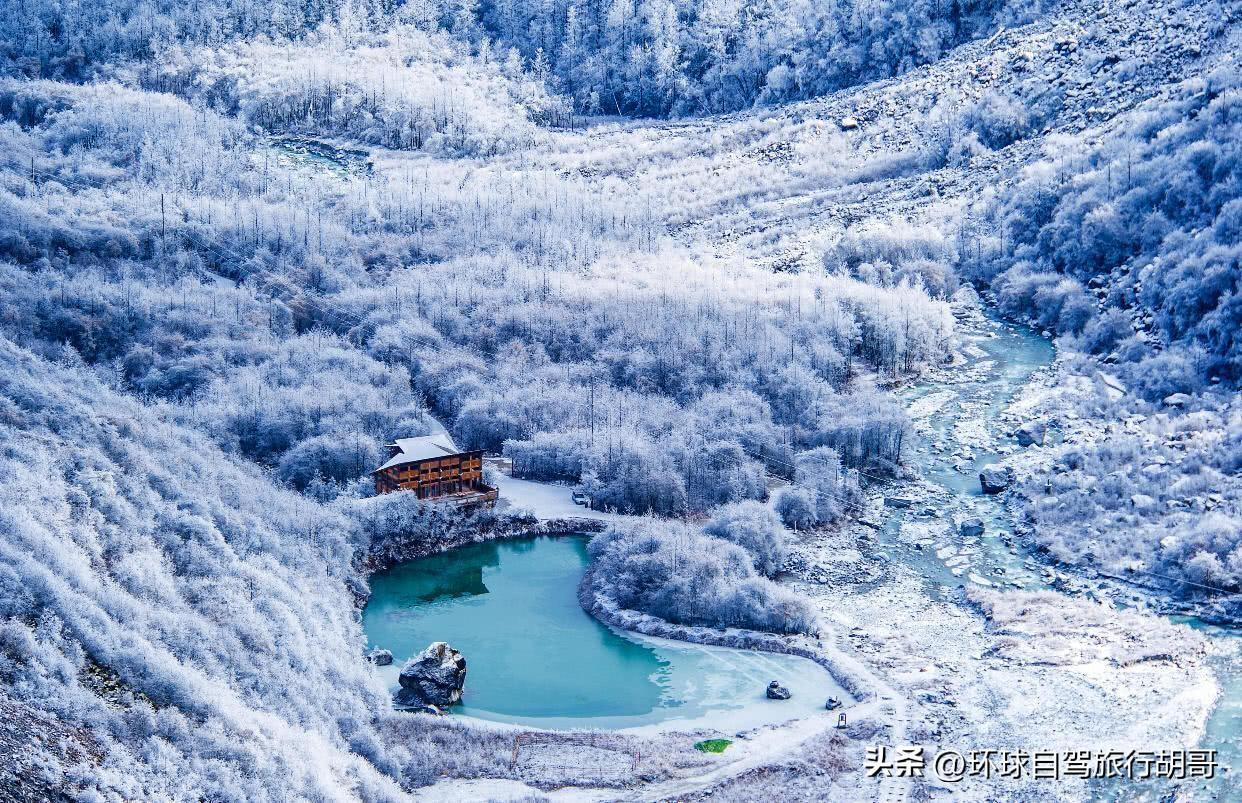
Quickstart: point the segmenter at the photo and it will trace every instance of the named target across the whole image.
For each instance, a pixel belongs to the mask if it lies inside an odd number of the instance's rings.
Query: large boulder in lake
[[[766,690],[766,695],[769,699],[778,700],[787,700],[791,698],[791,692],[777,681],[771,681]]]
[[[1012,474],[1008,469],[995,466],[982,469],[979,475],[982,490],[986,494],[998,494],[1006,490],[1012,482]]]
[[[466,673],[466,662],[461,653],[444,642],[434,642],[418,655],[412,658],[403,666],[399,678],[401,689],[396,696],[398,704],[408,707],[427,705],[442,707],[459,703],[463,692]]]

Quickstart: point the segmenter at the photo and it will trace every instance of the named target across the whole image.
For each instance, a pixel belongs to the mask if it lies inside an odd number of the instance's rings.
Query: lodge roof
[[[394,443],[388,445],[399,451],[375,471],[382,471],[394,466],[461,453],[447,432],[418,437],[396,439]]]

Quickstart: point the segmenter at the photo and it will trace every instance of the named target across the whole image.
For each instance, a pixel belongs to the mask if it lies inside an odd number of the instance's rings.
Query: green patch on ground
[[[694,748],[705,753],[723,753],[728,746],[733,743],[731,739],[710,739],[701,741],[694,744]]]

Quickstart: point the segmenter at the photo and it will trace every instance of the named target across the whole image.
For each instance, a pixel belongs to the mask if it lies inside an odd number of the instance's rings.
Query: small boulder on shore
[[[773,680],[768,686],[766,690],[766,695],[769,699],[778,700],[786,700],[791,698],[791,692],[777,681]]]
[[[970,537],[979,536],[983,534],[985,527],[984,522],[979,517],[974,517],[963,520],[958,527],[961,535]]]
[[[1008,488],[1012,482],[1011,473],[1006,469],[999,467],[987,467],[979,475],[982,490],[986,494],[999,494]]]
[[[394,659],[392,652],[386,649],[375,648],[367,652],[364,657],[368,662],[378,666],[387,666],[392,664]]]
[[[1015,435],[1018,442],[1022,447],[1028,447],[1034,445],[1043,445],[1046,434],[1046,425],[1040,421],[1033,421],[1022,425],[1016,430]]]
[[[403,666],[399,678],[401,688],[397,695],[397,703],[403,707],[418,708],[429,705],[443,708],[461,701],[466,673],[466,662],[461,653],[444,642],[434,642],[417,656],[412,658]]]

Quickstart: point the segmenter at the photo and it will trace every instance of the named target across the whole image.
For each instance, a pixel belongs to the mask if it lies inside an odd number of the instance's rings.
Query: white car
[[[571,495],[571,499],[574,504],[586,506],[590,507],[590,497],[582,491],[574,491]]]

